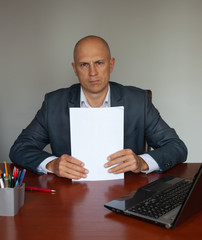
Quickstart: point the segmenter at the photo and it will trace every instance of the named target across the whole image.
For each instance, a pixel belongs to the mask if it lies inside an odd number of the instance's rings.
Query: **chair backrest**
[[[145,139],[144,144],[144,151],[145,153],[151,151],[151,148],[147,143]],[[146,90],[149,98],[152,102],[152,91],[150,90]]]

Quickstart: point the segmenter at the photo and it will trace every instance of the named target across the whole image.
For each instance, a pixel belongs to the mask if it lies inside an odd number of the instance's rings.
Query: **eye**
[[[89,65],[86,63],[82,63],[81,62],[80,67],[87,67]]]
[[[97,61],[96,64],[98,65],[102,65],[104,63],[101,61]]]
[[[81,63],[80,66],[82,67],[86,67],[87,65],[87,63]]]

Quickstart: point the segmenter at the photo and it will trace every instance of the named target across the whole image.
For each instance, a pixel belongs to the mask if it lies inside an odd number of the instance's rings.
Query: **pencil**
[[[5,169],[6,177],[8,177],[8,173],[7,166],[6,162],[4,162]]]

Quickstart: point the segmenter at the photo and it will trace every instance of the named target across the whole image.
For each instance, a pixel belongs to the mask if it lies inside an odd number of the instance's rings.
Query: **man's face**
[[[79,81],[83,88],[83,90],[86,95],[91,94],[106,94],[108,89],[108,85],[110,77],[110,73],[113,71],[114,63],[114,58],[110,58],[110,54],[106,46],[100,40],[94,39],[88,39],[80,43],[75,53],[75,61],[72,65],[75,73],[78,77]]]

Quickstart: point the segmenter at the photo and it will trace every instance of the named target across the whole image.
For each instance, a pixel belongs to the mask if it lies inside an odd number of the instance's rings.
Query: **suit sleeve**
[[[169,127],[161,117],[157,110],[146,96],[145,104],[146,102],[145,111],[145,127],[146,139],[148,143],[153,149],[153,150],[147,153],[156,160],[159,166],[162,172],[167,170],[179,163],[186,161],[187,155],[187,149],[183,141],[179,138],[174,129]]]
[[[37,170],[38,165],[45,159],[48,157],[53,156],[49,153],[43,150],[45,146],[49,144],[49,137],[47,127],[48,123],[47,122],[47,105],[48,105],[46,97],[45,98],[45,99],[40,110],[37,113],[35,117],[31,123],[30,123],[26,129],[24,129],[15,142],[11,148],[10,153],[10,157],[11,161],[18,165],[28,169],[34,172],[38,173]]]

